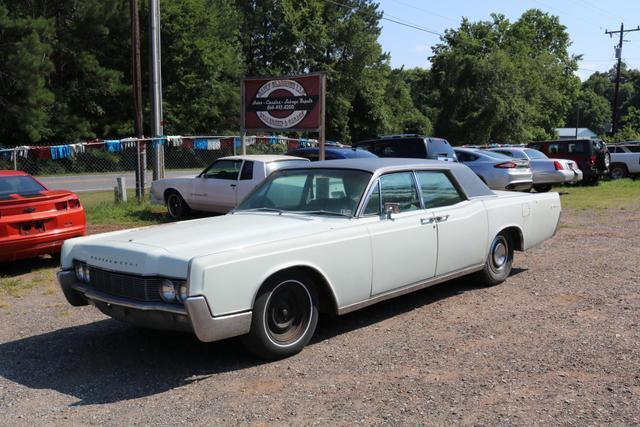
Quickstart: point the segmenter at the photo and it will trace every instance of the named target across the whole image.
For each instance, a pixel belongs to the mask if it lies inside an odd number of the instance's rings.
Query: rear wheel
[[[258,356],[267,359],[279,359],[293,355],[301,351],[314,334],[318,319],[318,294],[315,285],[311,279],[303,274],[279,274],[268,280],[263,286],[254,304],[250,333],[242,338],[244,344],[247,349]]]
[[[168,194],[166,200],[168,212],[170,217],[174,219],[181,219],[188,215],[190,211],[189,207],[180,194],[176,191],[171,190]]]
[[[489,254],[485,262],[484,269],[477,274],[478,279],[486,286],[493,286],[503,282],[509,275],[512,269],[513,255],[513,242],[509,232],[503,231],[495,237],[490,247]]]
[[[534,188],[536,192],[540,192],[540,193],[549,191],[552,189],[552,185],[536,185],[532,187]]]
[[[615,164],[611,166],[610,171],[610,175],[612,179],[620,179],[625,177],[629,174],[625,165],[617,164]]]

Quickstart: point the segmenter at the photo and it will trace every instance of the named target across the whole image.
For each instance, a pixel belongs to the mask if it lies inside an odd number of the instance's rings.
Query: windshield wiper
[[[290,213],[302,214],[321,215],[339,216],[342,217],[351,217],[351,215],[349,215],[332,211],[324,210],[311,210],[307,211],[290,211]]]

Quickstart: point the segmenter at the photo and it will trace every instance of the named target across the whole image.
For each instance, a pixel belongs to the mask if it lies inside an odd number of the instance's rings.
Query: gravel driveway
[[[425,424],[640,424],[640,214],[636,211],[611,211],[599,214],[564,212],[562,228],[554,239],[524,254],[516,254],[513,274],[503,285],[481,289],[468,279],[457,280],[337,318],[322,317],[314,341],[301,354],[286,360],[266,364],[247,355],[237,339],[208,344],[199,343],[192,336],[141,330],[106,318],[92,307],[74,308],[67,305],[59,291],[51,286],[37,288],[21,298],[8,297],[0,315],[0,425],[69,424],[207,424]]]

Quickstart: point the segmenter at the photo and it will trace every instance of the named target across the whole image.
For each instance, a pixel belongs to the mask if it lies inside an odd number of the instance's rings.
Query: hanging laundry
[[[236,149],[240,149],[242,145],[242,141],[240,137],[234,137],[234,145]]]
[[[221,149],[231,151],[233,148],[233,138],[221,138],[220,141],[221,145]]]
[[[59,145],[57,146],[51,146],[50,149],[50,155],[53,160],[65,159],[71,157],[71,148],[67,145]]]
[[[137,144],[137,138],[128,137],[130,138],[125,138],[121,140],[123,147],[123,148],[127,149],[128,148],[135,148]]]
[[[114,153],[114,152],[118,152],[122,151],[122,142],[119,140],[105,140],[104,143],[106,151]]]
[[[207,146],[208,150],[219,150],[221,146],[220,141],[219,139],[209,139],[208,142]]]
[[[299,144],[300,148],[304,148],[308,146],[308,141],[304,138],[299,138]]]
[[[268,142],[271,146],[272,145],[278,144],[278,138],[275,136],[270,136]]]
[[[74,144],[70,144],[69,146],[71,151],[71,155],[74,156],[81,154],[85,152],[85,144],[83,143],[78,143]]]
[[[194,140],[193,141],[193,147],[194,149],[203,150],[207,150],[208,148],[208,140],[203,138],[198,138]]]
[[[182,137],[180,136],[167,136],[166,138],[169,145],[173,147],[181,146],[182,144]]]
[[[30,152],[32,152],[34,157],[38,159],[51,159],[51,154],[50,147],[30,147]]]
[[[152,142],[154,146],[163,145],[166,143],[167,139],[167,138],[163,136],[161,137],[153,138]]]
[[[186,138],[182,138],[182,147],[186,149],[192,149],[194,148],[193,144],[193,140],[194,139],[185,137]]]
[[[5,149],[1,149],[0,152],[2,159],[7,161],[12,160],[12,155],[14,151],[13,150]]]

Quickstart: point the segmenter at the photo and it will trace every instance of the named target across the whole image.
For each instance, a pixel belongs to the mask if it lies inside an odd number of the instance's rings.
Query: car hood
[[[237,213],[216,217],[185,221],[106,234],[71,240],[63,252],[63,265],[70,266],[70,259],[86,260],[89,264],[97,267],[138,274],[158,274],[177,277],[185,277],[189,261],[195,257],[214,254],[232,250],[241,250],[248,247],[324,232],[349,221],[345,218],[330,218],[306,216],[301,215],[255,212],[253,213]]]

